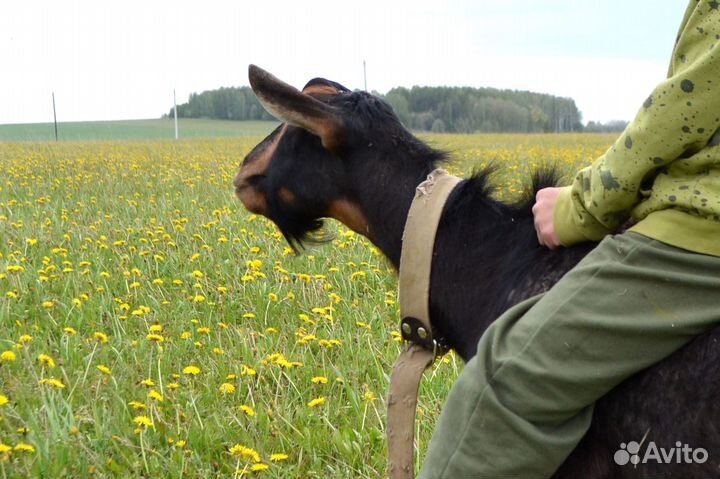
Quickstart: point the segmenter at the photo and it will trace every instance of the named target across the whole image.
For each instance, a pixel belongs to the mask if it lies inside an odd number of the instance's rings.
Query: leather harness
[[[435,358],[448,351],[442,340],[434,337],[429,314],[429,298],[431,269],[436,233],[443,209],[449,195],[461,180],[441,169],[436,169],[428,175],[427,179],[418,185],[408,215],[404,229],[399,273],[401,332],[403,339],[408,342],[395,364],[391,376],[388,397],[387,432],[389,457],[388,474],[390,479],[412,479],[414,475],[414,429],[418,389],[423,373],[433,362]]]

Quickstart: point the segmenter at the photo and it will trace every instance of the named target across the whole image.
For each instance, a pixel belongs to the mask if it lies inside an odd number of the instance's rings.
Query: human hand
[[[536,201],[532,209],[534,217],[534,223],[539,243],[553,251],[562,245],[559,240],[555,231],[554,222],[554,211],[557,200],[562,188],[554,187],[540,189],[536,195]]]

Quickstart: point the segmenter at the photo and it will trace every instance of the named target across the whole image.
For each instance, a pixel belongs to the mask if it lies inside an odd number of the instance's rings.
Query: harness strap
[[[433,336],[429,312],[430,277],[436,232],[444,206],[450,194],[462,179],[449,175],[445,170],[437,169],[430,173],[425,181],[419,184],[409,211],[403,235],[399,275],[400,293],[401,334],[409,343],[396,362],[391,375],[388,398],[387,429],[389,459],[388,472],[390,479],[412,479],[414,475],[414,427],[417,404],[417,395],[422,374],[432,363],[441,348]]]

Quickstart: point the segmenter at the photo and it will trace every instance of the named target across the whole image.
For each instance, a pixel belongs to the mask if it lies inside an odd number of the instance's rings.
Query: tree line
[[[273,120],[272,116],[268,114],[260,104],[250,87],[244,86],[242,87],[222,87],[216,90],[211,90],[200,93],[191,93],[188,102],[177,105],[178,118],[205,118],[229,120]],[[173,117],[175,109],[171,108],[168,117]]]
[[[591,122],[586,129],[581,122],[581,115],[573,99],[524,91],[461,87],[415,87],[410,88],[398,87],[381,96],[391,105],[402,122],[412,130],[423,131],[465,133],[482,132],[522,132],[620,131],[624,128],[625,122],[613,122],[606,124]],[[192,93],[187,103],[177,105],[179,118],[206,118],[230,120],[272,120],[271,116],[264,110],[249,87],[225,87],[200,93]],[[172,117],[174,113],[172,108],[167,116]]]

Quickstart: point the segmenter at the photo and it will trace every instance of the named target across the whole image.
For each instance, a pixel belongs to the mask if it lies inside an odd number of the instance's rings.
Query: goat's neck
[[[410,206],[414,196],[417,185],[425,179],[432,168],[419,169],[413,172],[400,172],[396,175],[387,173],[381,174],[375,179],[374,188],[364,190],[358,193],[358,200],[359,206],[367,222],[368,232],[367,236],[393,264],[395,268],[399,268],[403,232]]]

